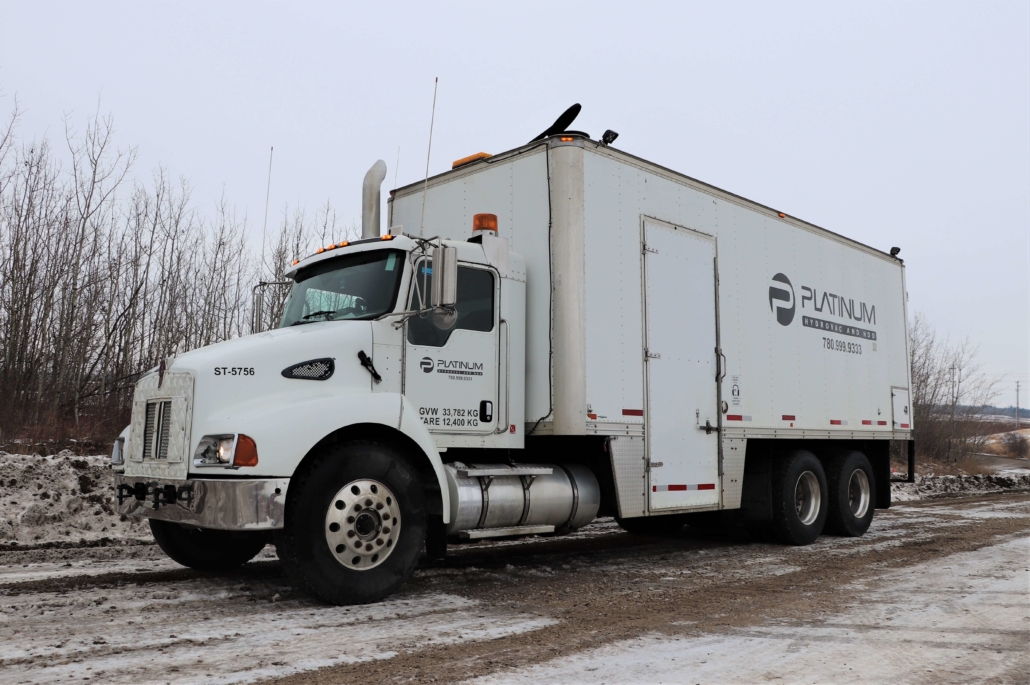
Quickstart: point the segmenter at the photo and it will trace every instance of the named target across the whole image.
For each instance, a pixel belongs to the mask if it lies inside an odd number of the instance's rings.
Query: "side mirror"
[[[432,255],[432,300],[431,305],[434,309],[443,308],[453,308],[456,302],[457,280],[457,250],[453,247],[440,246],[434,248]]]

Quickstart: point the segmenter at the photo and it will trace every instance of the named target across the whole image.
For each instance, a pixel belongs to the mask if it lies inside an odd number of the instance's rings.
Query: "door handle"
[[[709,435],[713,432],[720,433],[720,428],[711,425],[710,420],[706,420],[706,424],[703,426],[698,426],[699,429],[705,431],[705,433]]]

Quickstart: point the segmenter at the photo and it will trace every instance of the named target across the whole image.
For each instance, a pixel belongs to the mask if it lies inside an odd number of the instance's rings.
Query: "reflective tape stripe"
[[[715,490],[715,483],[708,483],[706,484],[681,484],[659,485],[652,486],[652,492],[682,491]]]

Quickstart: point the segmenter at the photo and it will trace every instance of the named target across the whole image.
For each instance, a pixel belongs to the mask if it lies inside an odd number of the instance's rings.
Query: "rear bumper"
[[[284,524],[285,500],[289,478],[243,480],[225,479],[166,480],[115,473],[115,508],[118,513],[130,516],[145,517],[194,525],[199,527],[226,530],[264,530],[281,529]]]

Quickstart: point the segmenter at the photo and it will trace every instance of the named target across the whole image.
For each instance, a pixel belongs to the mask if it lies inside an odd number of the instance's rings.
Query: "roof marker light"
[[[778,215],[780,218],[784,218],[786,217],[785,213],[780,212]]]
[[[484,152],[479,152],[472,155],[455,160],[452,164],[452,170],[479,160],[491,157],[491,154]]]
[[[563,136],[559,137],[560,142],[571,142],[575,139],[571,136]]]
[[[395,237],[391,234],[386,234],[382,236],[381,235],[381,240],[387,241],[395,239],[393,238]]]
[[[293,259],[292,265],[294,266],[298,264],[300,260],[295,259],[294,261]]]
[[[316,254],[320,254],[326,251],[325,248],[320,247],[316,250]]]

